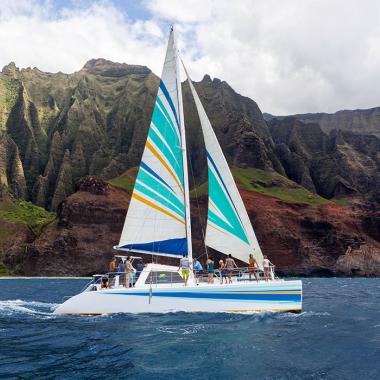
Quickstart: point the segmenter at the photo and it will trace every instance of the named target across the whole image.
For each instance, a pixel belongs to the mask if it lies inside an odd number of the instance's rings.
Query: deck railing
[[[212,278],[213,283],[221,282],[225,283],[229,282],[229,276],[235,282],[268,281],[277,279],[275,272],[275,267],[271,266],[266,276],[264,272],[257,268],[243,267],[228,269],[215,269]],[[100,288],[129,287],[133,287],[139,277],[141,272],[133,272],[129,273],[121,272],[110,272],[103,275],[94,275],[93,279],[82,291],[98,290]],[[156,286],[162,284],[166,284],[174,286],[185,282],[177,270],[165,270],[161,271],[151,271],[145,281],[145,285]],[[198,284],[208,283],[209,279],[209,273],[206,271],[197,271],[193,270],[193,277]]]

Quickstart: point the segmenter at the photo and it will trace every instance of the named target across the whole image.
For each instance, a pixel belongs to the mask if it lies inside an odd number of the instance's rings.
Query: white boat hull
[[[188,286],[178,285],[174,286],[166,285],[153,286],[151,290],[147,288],[127,288],[121,287],[113,289],[103,289],[96,291],[89,291],[83,292],[67,300],[55,310],[55,314],[84,314],[88,315],[122,313],[162,313],[183,311],[188,312],[255,312],[302,311],[302,282],[298,280],[291,281],[275,280],[267,282],[263,281],[245,283],[241,284],[237,283],[226,285],[213,284],[213,285],[204,284]]]

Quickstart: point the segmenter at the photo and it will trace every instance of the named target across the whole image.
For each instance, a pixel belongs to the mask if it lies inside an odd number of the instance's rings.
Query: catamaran
[[[179,259],[185,254],[191,262],[193,256],[192,245],[186,139],[180,75],[180,61],[173,28],[171,27],[163,70],[147,138],[119,243],[114,249],[125,251],[130,255],[137,253],[149,254],[157,261],[160,255]],[[155,313],[160,313],[180,311],[193,312],[237,312],[300,311],[302,307],[302,283],[299,279],[286,281],[277,277],[272,267],[269,276],[253,280],[247,268],[239,268],[232,277],[232,283],[222,285],[217,277],[213,283],[199,281],[191,270],[186,287],[178,266],[158,264],[153,262],[146,265],[130,287],[120,273],[94,276],[94,280],[79,294],[69,298],[55,310],[55,314]],[[208,171],[208,213],[204,245],[230,256],[247,263],[252,254],[259,266],[257,270],[261,275],[263,267],[263,255],[243,202],[217,138],[187,71],[184,67],[199,117],[205,143]]]

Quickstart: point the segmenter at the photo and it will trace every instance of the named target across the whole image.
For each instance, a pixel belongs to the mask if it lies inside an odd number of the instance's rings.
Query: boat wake
[[[52,316],[52,313],[58,304],[33,301],[27,301],[18,299],[16,300],[6,300],[0,301],[0,316],[8,316],[18,314],[23,314],[43,316]]]

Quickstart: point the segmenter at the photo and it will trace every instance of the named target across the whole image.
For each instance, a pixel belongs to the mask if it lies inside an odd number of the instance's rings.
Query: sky
[[[162,0],[102,0],[98,1],[78,0],[1,0],[0,15],[0,68],[12,61],[20,68],[37,67],[42,71],[71,73],[80,70],[90,58],[104,58],[117,62],[146,65],[159,76],[161,72],[170,24],[175,22],[181,55],[193,79],[199,81],[206,74],[226,81],[239,93],[255,100],[263,112],[279,115],[312,112],[333,112],[343,109],[369,108],[380,106],[380,1],[374,0]]]

